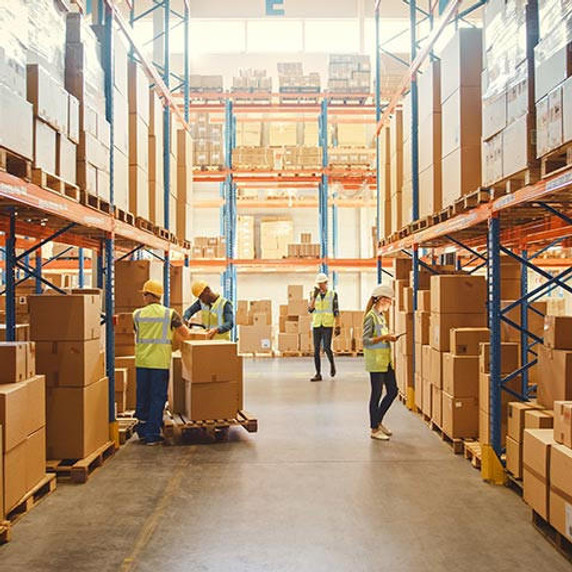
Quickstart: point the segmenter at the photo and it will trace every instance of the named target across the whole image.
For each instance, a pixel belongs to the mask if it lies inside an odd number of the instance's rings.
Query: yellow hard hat
[[[164,291],[163,286],[159,281],[149,280],[144,283],[142,291],[144,293],[149,293],[159,298],[163,296]]]
[[[192,285],[192,293],[195,297],[199,297],[208,286],[207,282],[203,281],[195,281]]]

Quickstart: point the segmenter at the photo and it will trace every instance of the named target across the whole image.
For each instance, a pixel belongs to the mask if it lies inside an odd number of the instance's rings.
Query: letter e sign
[[[284,8],[285,0],[265,0],[266,8],[266,16],[284,16],[285,12]]]

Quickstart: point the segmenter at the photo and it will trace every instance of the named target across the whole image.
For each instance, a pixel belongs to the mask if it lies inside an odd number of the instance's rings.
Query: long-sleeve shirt
[[[231,330],[234,325],[234,316],[231,302],[227,300],[223,308],[223,324],[217,328],[219,334],[221,334]],[[196,314],[202,310],[202,306],[200,300],[196,300],[183,314],[183,319],[187,322]]]
[[[332,304],[333,306],[333,313],[335,317],[339,317],[339,308],[338,297],[337,292],[334,292]],[[326,293],[320,292],[319,296],[320,296],[323,301],[325,294]],[[309,313],[313,313],[315,310],[315,308],[309,308]]]
[[[364,319],[363,330],[363,345],[367,347],[374,345],[373,338],[376,337],[375,330],[375,326],[374,319],[372,315],[368,313]],[[385,325],[385,318],[382,314],[380,315]]]

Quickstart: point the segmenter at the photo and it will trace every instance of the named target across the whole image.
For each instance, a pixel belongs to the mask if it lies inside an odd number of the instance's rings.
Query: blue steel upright
[[[488,291],[488,323],[490,331],[490,395],[489,400],[491,444],[499,460],[502,452],[501,433],[501,421],[502,417],[501,404],[502,381],[501,360],[501,307],[500,300],[501,296],[500,287],[501,276],[500,255],[500,222],[498,217],[490,217],[488,231],[488,265],[487,269]]]
[[[328,166],[328,102],[327,97],[323,97],[321,104],[321,111],[319,119],[319,140],[322,151],[322,166],[323,170],[319,187],[319,229],[320,243],[321,271],[328,274],[328,265],[327,261],[328,255],[328,186],[329,182],[326,170]]]
[[[11,208],[9,214],[9,229],[6,236],[5,249],[6,297],[6,341],[15,341],[16,317],[15,273],[16,267],[16,213],[14,208]]]
[[[526,296],[528,289],[528,268],[525,264],[521,264],[521,275],[520,294],[522,301],[520,308],[520,320],[521,356],[520,363],[523,366],[529,362],[529,346],[530,340],[528,334],[528,314],[529,302]],[[528,396],[529,369],[525,368],[522,372],[521,379],[521,395]],[[522,249],[521,255],[523,259],[528,259],[528,253],[526,249]]]
[[[170,176],[171,146],[172,137],[171,132],[172,127],[171,122],[171,113],[169,105],[165,102],[163,113],[163,166],[164,188],[164,226],[166,230],[170,230],[170,189],[171,185]],[[164,17],[163,24],[163,81],[168,89],[170,86],[170,17],[171,13],[170,0],[163,0]],[[168,249],[165,254],[163,278],[164,286],[164,305],[168,307],[170,303],[170,265]]]

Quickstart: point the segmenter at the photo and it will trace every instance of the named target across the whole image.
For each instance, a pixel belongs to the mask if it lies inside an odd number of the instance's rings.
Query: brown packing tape
[[[554,493],[561,497],[566,502],[572,505],[572,496],[561,489],[552,485],[550,485],[550,491]],[[534,472],[529,470],[531,469],[526,469],[528,470],[532,473]]]
[[[546,478],[542,476],[536,471],[530,467],[527,463],[523,462],[523,470],[527,471],[533,476],[539,480],[544,484],[548,484]]]

